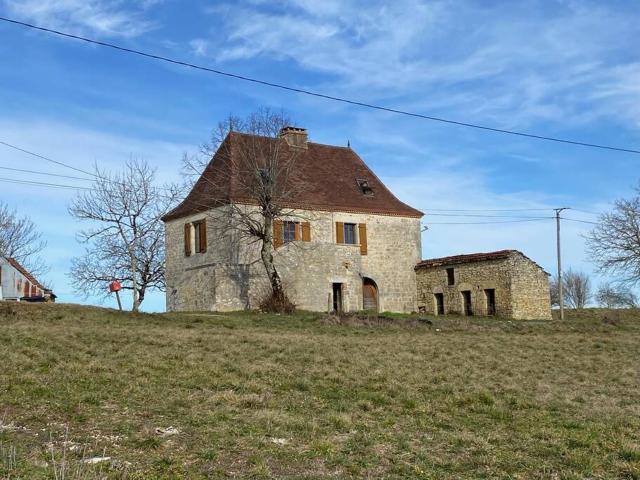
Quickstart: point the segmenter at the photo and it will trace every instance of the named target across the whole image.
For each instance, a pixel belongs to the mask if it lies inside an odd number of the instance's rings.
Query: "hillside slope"
[[[89,306],[0,304],[0,478],[54,478],[54,471],[66,470],[68,478],[276,478],[369,477],[404,478],[640,478],[640,390],[637,383],[640,352],[640,315],[636,312],[572,311],[568,322],[522,322],[487,319],[437,319],[431,326],[399,318],[397,322],[372,326],[338,326],[309,313],[291,317],[250,314],[193,314],[133,315]],[[111,457],[95,464],[82,463],[92,457]]]

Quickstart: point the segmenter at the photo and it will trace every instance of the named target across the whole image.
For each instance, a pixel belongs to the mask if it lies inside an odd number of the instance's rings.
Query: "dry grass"
[[[398,316],[379,322],[343,324],[309,314],[286,316],[250,314],[217,315],[197,314],[135,315],[94,308],[54,305],[0,304],[0,477],[32,479],[54,478],[52,451],[59,467],[63,451],[70,473],[87,458],[106,455],[112,460],[83,471],[87,478],[366,478],[640,478],[640,314],[632,312],[572,311],[568,322],[523,322],[488,319],[437,318],[432,325]]]

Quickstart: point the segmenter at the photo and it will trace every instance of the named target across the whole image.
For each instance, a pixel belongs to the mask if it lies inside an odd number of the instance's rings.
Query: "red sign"
[[[109,284],[109,291],[112,292],[117,292],[121,290],[121,285],[116,279]]]

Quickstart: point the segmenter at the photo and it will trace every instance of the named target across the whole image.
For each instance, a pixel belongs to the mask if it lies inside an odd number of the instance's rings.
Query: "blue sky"
[[[1,15],[278,83],[407,110],[495,127],[636,149],[640,149],[640,5],[634,1],[429,1],[369,2],[292,0],[277,3],[257,0],[226,2],[147,0],[125,2],[113,0],[0,0]],[[598,213],[616,198],[630,194],[640,178],[640,156],[532,140],[435,123],[351,106],[249,84],[47,35],[2,23],[0,29],[0,139],[82,168],[95,163],[115,169],[130,157],[144,158],[157,167],[161,180],[178,179],[181,154],[195,151],[214,125],[229,113],[244,115],[262,106],[286,110],[317,142],[352,146],[401,199],[428,213],[443,209],[550,208],[563,205]],[[484,220],[433,216],[431,228],[423,234],[423,257],[508,248],[518,248],[555,273],[555,224],[550,221],[487,225],[435,225],[439,222]],[[49,276],[63,301],[88,302],[68,282],[69,259],[83,248],[74,239],[79,226],[66,212],[73,192],[1,183],[0,198],[37,221],[48,243],[46,255],[52,269]],[[564,265],[592,272],[581,235],[589,229],[589,224],[563,223]],[[0,166],[73,174],[64,169],[0,146]],[[146,299],[146,310],[163,310],[165,298],[159,293]],[[3,177],[50,181],[51,178],[1,172]],[[588,213],[572,212],[571,218],[594,220]]]

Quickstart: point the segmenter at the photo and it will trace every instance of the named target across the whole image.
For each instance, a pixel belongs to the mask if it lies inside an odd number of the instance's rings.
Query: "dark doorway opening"
[[[368,278],[363,278],[363,309],[367,311],[378,312],[379,307],[378,300],[378,289],[376,283],[372,279]]]
[[[484,291],[485,293],[487,305],[487,314],[488,316],[492,316],[496,314],[495,293],[495,289],[485,289]]]
[[[333,301],[333,311],[336,313],[342,313],[343,309],[342,292],[342,283],[332,283]]]
[[[467,316],[472,316],[473,314],[472,300],[471,295],[471,291],[462,291],[461,294],[462,294],[463,304],[463,314]]]
[[[444,315],[444,297],[443,293],[437,293],[435,294],[434,294],[436,310],[436,315]]]

